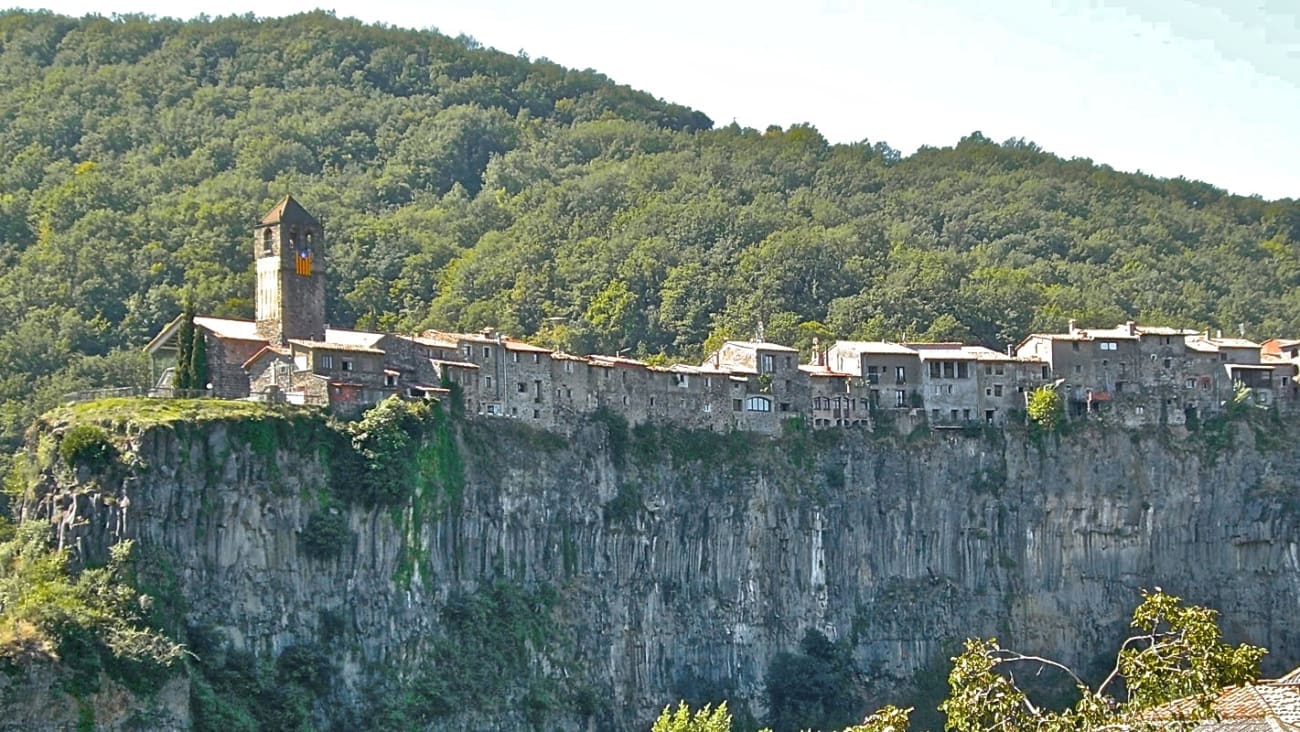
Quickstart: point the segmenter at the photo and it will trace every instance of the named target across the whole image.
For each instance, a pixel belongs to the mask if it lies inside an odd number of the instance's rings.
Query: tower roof
[[[258,226],[277,224],[287,220],[315,224],[319,226],[319,222],[309,213],[290,195],[286,195],[259,221]]]

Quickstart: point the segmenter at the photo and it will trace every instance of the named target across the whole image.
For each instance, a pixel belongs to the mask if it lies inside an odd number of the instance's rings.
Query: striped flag
[[[296,273],[301,276],[310,276],[312,269],[312,251],[308,248],[304,247],[298,249],[296,255]]]

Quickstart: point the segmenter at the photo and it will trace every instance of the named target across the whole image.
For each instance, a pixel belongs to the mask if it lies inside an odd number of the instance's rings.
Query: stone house
[[[197,316],[193,322],[207,349],[209,392],[226,398],[256,398],[325,405],[350,414],[392,394],[414,399],[442,395],[455,386],[468,414],[517,419],[544,429],[568,430],[577,418],[603,408],[622,414],[630,424],[666,422],[696,429],[780,432],[782,421],[799,416],[818,428],[871,424],[874,409],[904,411],[912,424],[927,419],[935,427],[1004,422],[1024,407],[1027,391],[1047,382],[1062,390],[1072,416],[1106,412],[1128,424],[1181,423],[1195,414],[1215,412],[1234,395],[1235,384],[1246,384],[1260,403],[1299,403],[1300,342],[1276,339],[1261,344],[1183,329],[1125,324],[1105,329],[1080,329],[1072,321],[1067,332],[1029,335],[1009,354],[957,343],[905,343],[840,341],[824,349],[815,344],[811,363],[801,365],[796,349],[760,340],[725,342],[700,365],[655,366],[620,356],[576,356],[525,343],[488,328],[475,334],[428,331],[417,336],[327,328],[324,313],[326,248],[323,226],[288,195],[252,227],[257,279],[255,319],[249,320]],[[183,323],[177,317],[147,345],[158,387],[170,387]]]
[[[910,409],[920,406],[920,390],[922,379],[920,357],[916,350],[905,345],[887,342],[838,341],[827,350],[825,360],[827,368],[860,377],[862,388],[866,390],[866,399],[871,408],[888,409]]]
[[[736,429],[769,433],[779,432],[781,419],[804,415],[810,399],[807,377],[799,370],[798,353],[796,349],[763,341],[727,341],[705,359],[701,367],[729,373],[732,425]]]

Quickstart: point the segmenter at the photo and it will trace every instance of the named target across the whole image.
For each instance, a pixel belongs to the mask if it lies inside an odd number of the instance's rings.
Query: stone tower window
[[[288,237],[288,241],[291,248],[296,248],[298,241],[298,232],[296,228],[291,228]]]
[[[273,251],[273,234],[271,229],[269,227],[263,230],[262,241],[262,247],[261,251],[263,255],[270,255]]]

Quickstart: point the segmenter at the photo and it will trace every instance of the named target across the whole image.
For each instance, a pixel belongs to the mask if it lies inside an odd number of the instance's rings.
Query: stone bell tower
[[[288,339],[325,340],[325,278],[326,274],[325,243],[322,225],[291,196],[287,195],[258,222],[254,229],[254,251],[257,281],[256,300],[256,326],[258,335],[274,344],[281,345]]]

